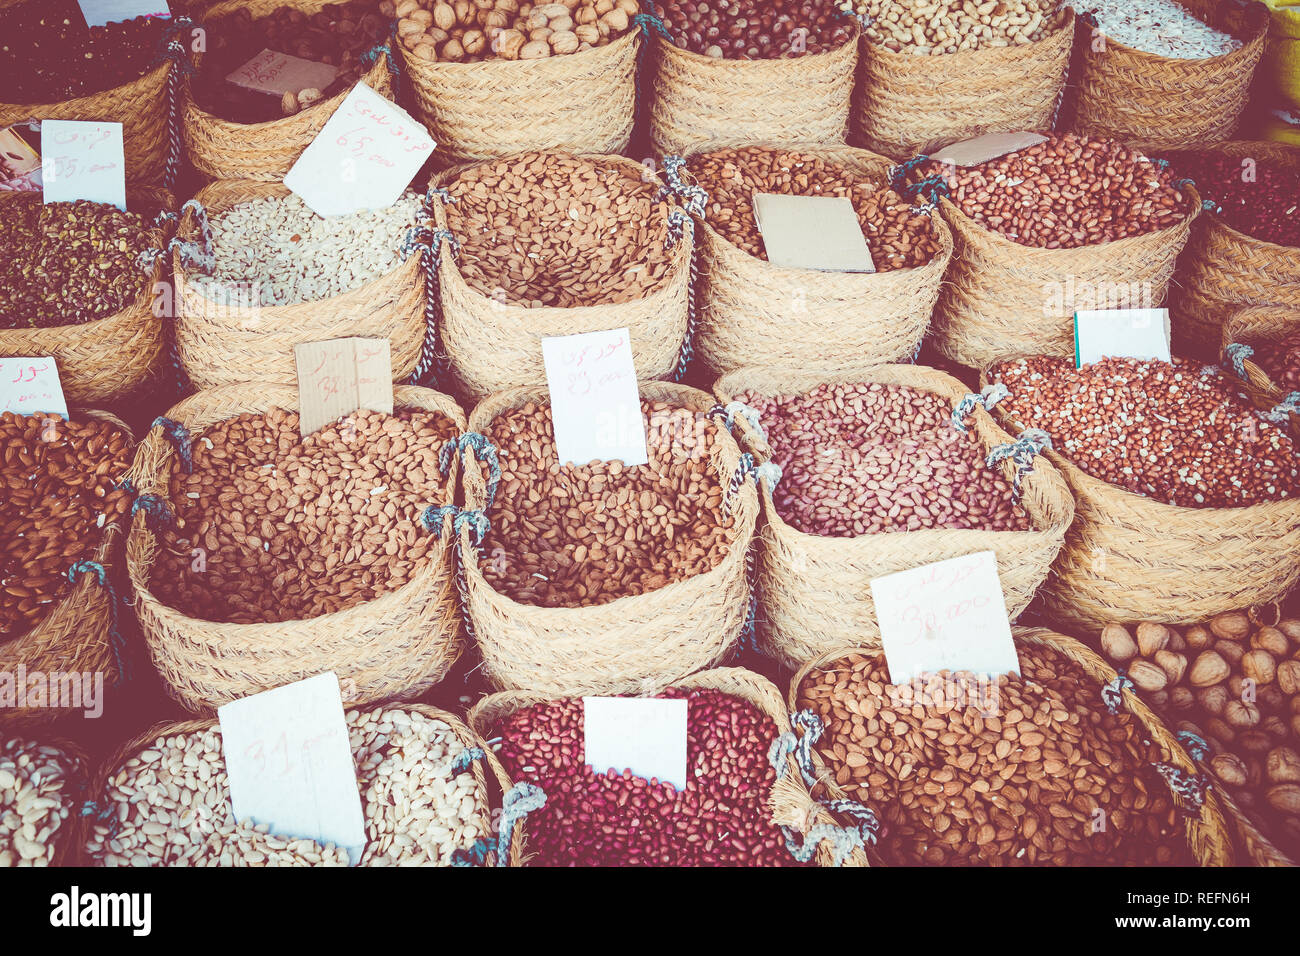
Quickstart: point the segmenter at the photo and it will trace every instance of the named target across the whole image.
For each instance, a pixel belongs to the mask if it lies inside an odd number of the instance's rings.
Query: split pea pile
[[[821,385],[804,394],[767,396],[742,393],[738,399],[757,411],[783,475],[772,496],[781,518],[802,532],[830,536],[845,536],[935,528],[1021,531],[1033,528],[1027,513],[1015,501],[1011,484],[996,470],[985,465],[985,451],[972,430],[962,434],[951,425],[951,407],[937,395],[906,387],[873,383]]]
[[[918,55],[940,55],[972,50],[1015,46],[1039,41],[1049,32],[1058,0],[843,0],[839,8],[860,17],[868,40],[894,52]]]
[[[115,771],[101,799],[112,815],[94,824],[86,845],[92,860],[110,866],[347,866],[349,857],[343,848],[268,834],[268,825],[234,820],[220,731],[213,729],[159,737]],[[360,866],[450,865],[456,850],[467,850],[486,833],[486,807],[472,772],[452,773],[453,762],[465,748],[447,724],[414,711],[389,708],[348,712],[346,716],[366,826],[367,841]]]
[[[56,747],[16,738],[0,741],[0,869],[16,866],[51,866],[63,828],[76,818],[77,782],[85,771],[79,761]]]
[[[724,489],[712,462],[720,459],[722,441],[718,428],[702,414],[658,402],[642,401],[649,464],[628,467],[618,460],[575,466],[558,464],[550,408],[529,403],[495,418],[487,433],[499,450],[503,478],[490,516],[491,528],[484,541],[482,571],[491,587],[517,601],[545,607],[577,607],[603,604],[710,571],[720,563],[735,541],[734,520],[722,515]]]
[[[438,466],[440,448],[457,431],[450,420],[436,413],[400,410],[392,416],[362,410],[301,439],[297,413],[274,409],[265,413],[240,415],[211,426],[194,436],[194,473],[185,475],[178,465],[170,478],[170,498],[177,522],[164,527],[150,586],[161,601],[189,615],[211,621],[250,623],[308,619],[355,606],[406,585],[427,563],[438,542],[418,521],[425,507],[449,503],[447,483]]]
[[[807,676],[799,690],[799,708],[811,708],[827,727],[816,747],[850,797],[872,808],[886,828],[877,849],[890,865],[1186,865],[1190,862],[1179,811],[1166,784],[1150,766],[1165,759],[1143,726],[1129,712],[1107,713],[1099,684],[1057,650],[1020,644],[1021,678],[1005,675],[983,687],[974,675],[945,673],[891,686],[883,653],[853,654]]]

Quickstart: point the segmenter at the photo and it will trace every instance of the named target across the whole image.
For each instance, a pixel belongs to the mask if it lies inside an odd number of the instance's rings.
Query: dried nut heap
[[[1043,429],[1052,437],[1054,448],[1085,472],[1104,481],[1163,502],[1188,507],[1236,507],[1300,496],[1300,460],[1294,440],[1286,430],[1261,417],[1216,369],[1177,357],[1172,364],[1112,358],[1076,369],[1071,359],[1040,356],[1001,364],[989,371],[990,380],[1003,382],[1011,392],[1001,407],[1021,426]]]
[[[644,593],[714,569],[729,551],[735,538],[734,520],[722,515],[723,488],[712,463],[722,454],[720,430],[702,414],[658,402],[642,401],[649,464],[628,467],[616,460],[579,466],[558,464],[550,408],[530,403],[495,418],[488,434],[499,450],[503,478],[490,515],[491,530],[484,540],[482,570],[488,584],[516,601],[546,607],[578,607],[604,604],[622,597]]]
[[[95,862],[110,866],[347,866],[349,857],[343,848],[268,834],[268,826],[234,819],[218,727],[207,730],[157,738],[149,748],[129,758],[110,779],[103,798],[117,816],[93,825],[86,848]],[[366,826],[367,841],[360,866],[449,865],[456,850],[467,850],[482,836],[486,808],[472,772],[452,774],[452,764],[465,747],[444,722],[392,706],[383,710],[349,711],[346,716]]]
[[[841,47],[853,37],[854,23],[839,10],[835,0],[662,0],[653,4],[654,13],[661,19],[676,45],[695,53],[715,58],[756,60],[763,59],[792,58],[823,53]]]
[[[1179,808],[1152,765],[1165,759],[1143,725],[1129,713],[1108,714],[1098,683],[1056,650],[1036,645],[1019,645],[1021,677],[1003,675],[994,685],[967,673],[926,676],[905,685],[890,685],[883,653],[854,654],[836,662],[830,670],[812,670],[799,690],[799,707],[811,708],[827,726],[817,748],[848,795],[872,808],[886,828],[877,849],[890,865],[1186,865],[1190,862]]]
[[[946,175],[950,198],[966,215],[990,229],[1023,245],[1039,248],[1076,248],[1154,232],[1174,225],[1189,213],[1187,196],[1173,184],[1178,177],[1125,145],[1071,134],[1054,135],[1047,141],[973,167],[947,167],[933,161],[921,165],[922,176]]]
[[[77,792],[76,785],[84,770],[79,761],[56,747],[20,739],[0,740],[0,869],[17,866],[50,866],[53,860],[62,828],[75,818]]]
[[[1300,247],[1300,167],[1286,166],[1266,158],[1237,159],[1208,151],[1190,151],[1167,155],[1178,177],[1192,179],[1203,199],[1217,205],[1216,213],[1230,226],[1252,237],[1285,246]]]
[[[138,79],[158,64],[157,54],[166,24],[163,20],[141,17],[88,29],[77,0],[28,0],[0,11],[0,85],[5,103],[55,103],[112,89]]]
[[[131,464],[130,436],[117,425],[94,419],[68,423],[55,416],[23,416],[6,411],[0,414],[0,642],[24,634],[37,624],[73,589],[67,573],[76,562],[92,559],[103,538],[103,528],[125,514],[131,504],[130,494],[116,485]]]
[[[280,306],[319,300],[349,292],[397,268],[402,261],[401,245],[408,230],[415,222],[421,205],[420,198],[410,193],[389,207],[337,216],[319,217],[296,195],[255,199],[210,216],[216,270],[211,277],[195,273],[188,280],[207,298],[226,306]]]
[[[429,62],[474,62],[493,59],[531,60],[576,53],[611,43],[633,30],[633,18],[640,12],[637,0],[565,0],[561,2],[537,3],[506,0],[383,0],[378,7],[385,16],[398,18],[398,39],[410,55]]]
[[[1129,47],[1160,56],[1178,59],[1203,59],[1227,54],[1241,48],[1243,43],[1229,34],[1220,32],[1195,17],[1183,6],[1173,0],[1082,0],[1074,6],[1080,14],[1089,13],[1096,17],[1102,34]]]
[[[393,416],[363,410],[300,439],[298,414],[275,408],[266,413],[245,414],[217,423],[194,435],[194,470],[188,477],[177,466],[170,478],[170,499],[177,521],[164,527],[150,586],[160,600],[186,614],[210,621],[249,623],[309,619],[358,605],[405,585],[428,564],[439,540],[423,529],[418,518],[428,506],[448,503],[449,491],[438,466],[440,446],[455,433],[454,423],[437,413],[400,410]]]
[[[854,206],[878,272],[924,265],[940,250],[930,218],[912,211],[908,203],[887,186],[871,182],[837,164],[802,153],[758,147],[718,150],[692,158],[687,166],[697,182],[710,195],[706,221],[726,239],[750,255],[766,260],[765,247],[753,212],[753,198],[756,193],[821,196],[849,198]]]
[[[678,791],[672,784],[638,777],[629,771],[597,773],[584,760],[584,709],[582,699],[557,700],[526,707],[507,718],[495,731],[502,738],[497,752],[512,779],[537,784],[548,795],[545,806],[527,817],[528,849],[538,855],[531,862],[539,866],[768,866],[795,865],[766,804],[776,776],[767,756],[778,731],[772,720],[746,702],[714,690],[666,691],[662,697],[688,700],[686,790]]]
[[[469,287],[502,303],[534,307],[575,307],[638,301],[659,290],[669,274],[670,254],[667,250],[669,204],[658,197],[659,183],[623,168],[578,157],[544,153],[531,153],[473,166],[448,186],[453,202],[446,206],[449,228],[462,244],[456,262]]]
[[[357,0],[353,2],[329,4],[310,14],[292,7],[279,7],[267,15],[256,18],[246,9],[205,21],[207,48],[192,86],[194,98],[200,109],[230,121],[249,124],[274,120],[296,113],[349,89],[371,69],[360,60],[365,53],[388,42],[390,23],[375,10],[373,0]],[[340,68],[333,82],[323,89],[312,87],[279,95],[242,87],[226,80],[227,76],[259,55],[264,49]]]
[[[1039,41],[1049,32],[1058,0],[844,0],[838,6],[847,13],[857,15],[864,25],[864,32],[870,41],[892,51],[917,55],[940,55],[972,50],[1015,46]]]
[[[773,496],[778,513],[787,523],[809,534],[845,536],[938,528],[1022,531],[1033,528],[1027,513],[1014,499],[1012,486],[998,471],[985,465],[985,452],[973,431],[959,432],[951,424],[951,408],[936,395],[903,386],[865,383],[845,385],[821,385],[802,395],[761,396],[744,393],[738,398],[758,412],[782,475]]]
[[[1251,358],[1269,377],[1273,384],[1286,393],[1300,390],[1300,331],[1286,336],[1275,343],[1262,345],[1256,348]]]
[[[0,329],[61,326],[84,323],[114,315],[134,302],[148,286],[148,279],[138,262],[139,254],[153,245],[145,219],[136,213],[124,212],[110,205],[87,201],[44,203],[38,194],[9,197],[0,203]]]
[[[1227,612],[1180,632],[1156,623],[1141,623],[1132,632],[1119,625],[1106,626],[1100,637],[1103,652],[1119,670],[1126,672],[1143,698],[1175,728],[1195,733],[1210,745],[1209,769],[1241,808],[1264,823],[1266,835],[1286,846],[1293,857],[1300,852],[1300,620],[1283,619],[1273,626],[1255,624],[1245,612]]]

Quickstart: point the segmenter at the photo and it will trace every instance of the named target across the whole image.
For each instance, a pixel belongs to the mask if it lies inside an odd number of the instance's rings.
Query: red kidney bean
[[[1252,237],[1286,246],[1300,246],[1300,168],[1287,168],[1276,162],[1261,158],[1234,158],[1208,151],[1170,153],[1167,157],[1177,177],[1193,179],[1202,198],[1220,206],[1220,214],[1230,226]]]

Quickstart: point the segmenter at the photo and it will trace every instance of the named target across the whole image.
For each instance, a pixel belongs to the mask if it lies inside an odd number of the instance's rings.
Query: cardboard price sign
[[[86,200],[114,205],[126,210],[125,167],[122,124],[107,122],[44,120],[41,125],[41,150],[44,203]]]
[[[754,212],[769,262],[780,267],[839,272],[875,273],[876,269],[858,217],[851,201],[847,198],[758,193],[753,196]]]
[[[56,361],[50,357],[0,357],[0,412],[14,412],[22,415],[57,414],[65,420],[69,419],[68,407],[62,389]]]
[[[342,417],[363,409],[391,414],[394,410],[390,342],[385,339],[347,338],[318,343],[307,343],[294,346],[298,380],[301,436],[306,437]]]
[[[1082,310],[1075,313],[1076,368],[1108,358],[1129,358],[1144,361],[1156,360],[1171,363],[1171,329],[1169,309],[1115,309],[1111,310]]]
[[[670,783],[679,790],[685,790],[687,779],[687,700],[681,699],[584,697],[584,763],[591,765],[598,775],[611,769],[620,774],[626,769],[647,780],[653,778]]]
[[[620,460],[629,465],[647,464],[648,458],[644,424],[628,329],[542,338],[542,349],[551,402],[558,457],[561,463],[586,464],[594,460]]]
[[[1016,152],[1047,141],[1048,137],[1041,134],[1026,132],[996,133],[988,134],[947,146],[931,157],[934,161],[955,165],[963,168],[979,165],[990,160]]]
[[[289,92],[297,93],[306,89],[317,89],[324,92],[336,78],[339,71],[337,67],[269,50],[264,51],[226,76],[227,81],[247,89],[279,95]]]

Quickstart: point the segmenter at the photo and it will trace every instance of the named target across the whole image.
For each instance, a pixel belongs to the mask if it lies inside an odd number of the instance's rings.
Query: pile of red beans
[[[1219,214],[1228,225],[1249,236],[1279,245],[1300,247],[1300,167],[1283,165],[1275,161],[1262,158],[1234,158],[1210,151],[1187,151],[1167,156],[1177,177],[1193,179],[1202,198],[1216,204]]]
[[[1300,391],[1300,331],[1286,336],[1274,343],[1257,346],[1251,358],[1269,377],[1273,384],[1284,392]]]

